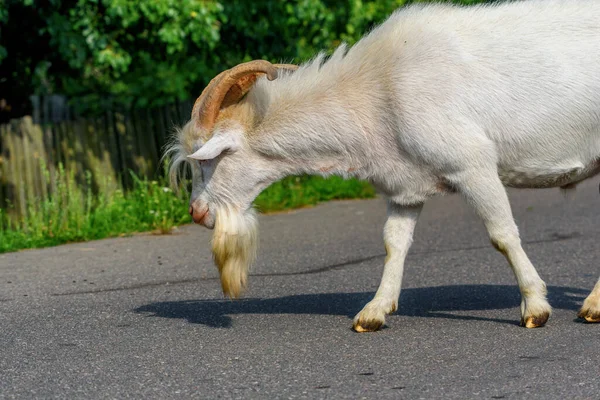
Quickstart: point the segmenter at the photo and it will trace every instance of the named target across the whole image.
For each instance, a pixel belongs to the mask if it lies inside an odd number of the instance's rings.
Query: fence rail
[[[99,117],[89,118],[61,119],[57,122],[44,123],[37,118],[38,124],[30,115],[0,126],[0,208],[8,208],[13,215],[21,216],[27,213],[28,205],[53,193],[59,165],[63,166],[65,173],[74,174],[76,182],[87,190],[90,184],[93,190],[112,190],[129,187],[132,183],[128,171],[132,170],[138,175],[151,178],[161,172],[160,160],[162,148],[174,126],[180,125],[189,119],[192,103],[187,101],[175,105],[143,110],[134,110],[126,113],[118,112],[108,112]],[[91,174],[86,178],[86,170]]]

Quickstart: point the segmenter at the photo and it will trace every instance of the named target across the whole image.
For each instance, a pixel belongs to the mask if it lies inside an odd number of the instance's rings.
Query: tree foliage
[[[238,0],[158,0],[147,1],[125,0],[0,0],[0,97],[9,98],[14,105],[26,104],[29,94],[65,94],[77,105],[92,109],[101,109],[117,105],[130,106],[158,105],[192,97],[217,73],[238,63],[258,58],[274,61],[302,62],[322,50],[331,50],[343,41],[351,44],[375,24],[380,22],[395,9],[405,4],[408,0],[297,0],[291,1],[269,0],[250,1]],[[462,2],[476,2],[481,0],[462,0]]]

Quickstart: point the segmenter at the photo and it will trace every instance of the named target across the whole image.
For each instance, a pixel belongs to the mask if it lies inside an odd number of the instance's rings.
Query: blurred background
[[[188,222],[186,190],[176,194],[166,184],[164,168],[159,162],[163,146],[175,127],[188,120],[193,102],[214,75],[239,63],[255,59],[264,59],[274,62],[299,63],[307,60],[320,51],[330,52],[342,42],[353,44],[366,32],[396,9],[412,2],[399,0],[257,0],[160,0],[144,1],[122,0],[0,0],[0,252],[126,234],[139,231],[169,232],[179,224]],[[265,212],[309,205],[330,199],[374,197],[375,191],[367,183],[336,178],[292,177],[271,186],[255,201],[258,209]],[[469,4],[480,1],[467,0],[454,3]]]

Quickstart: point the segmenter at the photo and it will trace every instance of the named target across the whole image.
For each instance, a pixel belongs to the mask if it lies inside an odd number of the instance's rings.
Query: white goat
[[[544,325],[552,310],[546,299],[546,287],[522,248],[504,186],[527,188],[570,187],[600,172],[600,0],[535,0],[483,6],[461,7],[440,4],[413,6],[399,10],[352,47],[340,46],[328,60],[322,53],[301,67],[274,65],[262,60],[242,64],[215,77],[196,102],[190,121],[183,127],[170,150],[173,157],[172,171],[175,181],[181,162],[190,161],[194,185],[189,206],[193,221],[215,229],[214,251],[225,293],[237,298],[244,286],[247,268],[256,250],[256,229],[250,203],[271,183],[291,174],[332,174],[368,180],[389,197],[389,215],[383,232],[387,255],[382,280],[375,297],[354,318],[355,331],[376,331],[397,307],[405,259],[423,203],[431,197],[457,190],[483,219],[493,245],[507,257],[522,294],[521,324],[530,328]],[[600,280],[578,314],[590,322],[600,322]]]

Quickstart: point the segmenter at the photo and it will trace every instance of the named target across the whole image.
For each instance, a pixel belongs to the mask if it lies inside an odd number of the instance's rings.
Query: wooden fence
[[[39,124],[30,115],[0,126],[0,208],[9,208],[14,215],[25,215],[30,203],[46,197],[54,191],[59,165],[63,166],[65,172],[74,174],[76,183],[84,187],[91,184],[93,190],[112,190],[131,186],[130,170],[141,176],[152,178],[163,171],[159,163],[163,148],[174,127],[180,125],[189,119],[192,105],[190,101],[175,105],[145,110],[135,110],[127,113],[109,112],[97,118],[81,118],[57,120],[36,118]],[[92,174],[86,178],[86,171]]]

